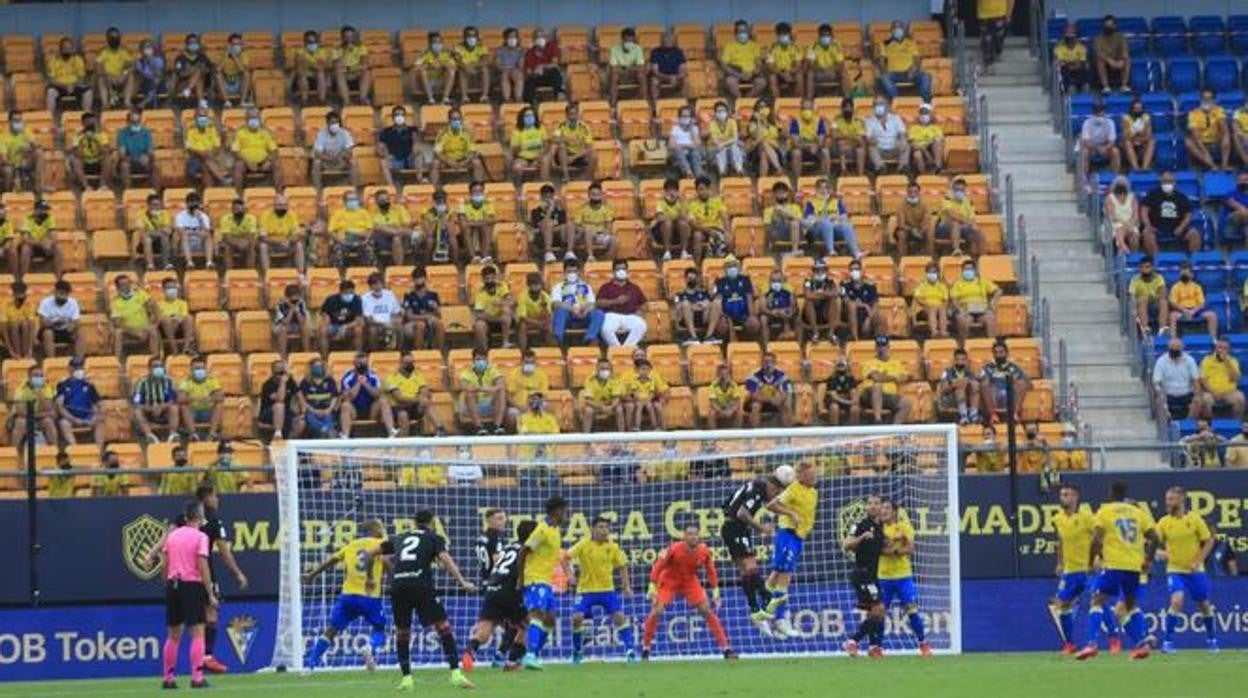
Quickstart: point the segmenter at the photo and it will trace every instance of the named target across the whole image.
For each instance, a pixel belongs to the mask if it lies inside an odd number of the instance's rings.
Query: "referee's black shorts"
[[[414,612],[421,627],[430,626],[446,620],[447,614],[434,589],[426,585],[396,585],[391,588],[392,611],[396,628],[405,630],[412,628],[412,617]]]
[[[166,584],[165,602],[166,616],[166,627],[172,627],[186,625],[197,625],[205,623],[208,596],[206,588],[202,582],[186,582],[175,580],[169,580]]]
[[[755,556],[755,550],[752,539],[752,531],[751,527],[737,519],[729,519],[724,522],[721,528],[721,536],[731,559],[738,560]]]
[[[880,592],[877,580],[872,576],[866,575],[854,574],[851,578],[857,600],[857,607],[866,611],[881,602]]]
[[[487,592],[484,597],[479,615],[479,619],[497,624],[509,623],[507,624],[518,625],[523,622],[526,612],[521,594],[513,590],[496,590]]]

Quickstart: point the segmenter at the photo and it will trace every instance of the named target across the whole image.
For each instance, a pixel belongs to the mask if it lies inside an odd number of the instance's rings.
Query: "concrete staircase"
[[[1133,343],[1120,333],[1118,299],[1107,291],[1105,264],[1092,243],[1087,218],[1078,212],[1072,174],[1065,169],[1062,138],[1054,132],[1038,63],[1030,56],[1023,38],[1011,38],[991,75],[980,73],[980,93],[987,96],[990,132],[998,137],[1002,182],[1007,174],[1013,178],[1015,214],[1025,217],[1028,254],[1037,258],[1040,293],[1050,306],[1053,354],[1057,354],[1057,339],[1066,341],[1070,381],[1077,387],[1080,418],[1090,425],[1094,444],[1156,440],[1156,426],[1150,416],[1143,384],[1131,374]],[[1161,466],[1155,456],[1138,453],[1111,453],[1107,463],[1111,466]]]

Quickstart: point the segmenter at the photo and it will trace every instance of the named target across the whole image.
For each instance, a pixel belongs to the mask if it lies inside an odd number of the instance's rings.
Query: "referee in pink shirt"
[[[210,546],[208,536],[199,529],[204,521],[203,504],[195,499],[185,507],[185,522],[166,536],[161,549],[166,577],[166,612],[167,638],[163,647],[164,689],[176,689],[175,670],[184,625],[190,628],[190,657],[192,688],[208,687],[202,673],[205,651],[204,631],[207,606],[217,606],[217,598],[204,581],[211,578],[209,567]]]

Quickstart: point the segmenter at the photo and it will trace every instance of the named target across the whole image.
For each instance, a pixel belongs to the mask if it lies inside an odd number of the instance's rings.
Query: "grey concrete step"
[[[1119,383],[1125,385],[1129,383],[1142,391],[1144,387],[1142,382],[1136,377],[1131,375],[1130,369],[1125,365],[1110,368],[1100,367],[1072,366],[1068,367],[1068,378],[1081,387],[1085,384],[1098,381]]]
[[[1143,396],[1147,400],[1144,385],[1137,380],[1083,380],[1078,383],[1080,397],[1089,396],[1107,397],[1118,396],[1131,399]]]
[[[1032,86],[1039,90],[1044,82],[1038,72],[1028,72],[1026,73],[1015,73],[981,74],[978,79],[978,84],[983,87],[990,88],[1000,86],[1017,86],[1021,85]]]
[[[1091,240],[1088,231],[1073,227],[1060,227],[1050,228],[1033,226],[1025,210],[1021,211],[1016,207],[1016,215],[1022,213],[1026,222],[1026,235],[1029,243],[1048,242],[1053,243],[1091,245]]]
[[[1088,256],[1065,256],[1057,257],[1049,255],[1037,256],[1038,265],[1043,279],[1049,273],[1060,274],[1064,277],[1078,278],[1080,280],[1093,280],[1098,275],[1103,273],[1103,263],[1099,258]]]

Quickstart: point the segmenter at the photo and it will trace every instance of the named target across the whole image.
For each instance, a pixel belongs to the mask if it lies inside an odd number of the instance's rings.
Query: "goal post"
[[[341,569],[333,569],[305,585],[300,576],[362,533],[365,521],[380,519],[389,535],[413,528],[416,511],[429,508],[435,515],[434,527],[467,577],[478,581],[474,542],[483,529],[486,510],[501,509],[509,514],[505,535],[510,540],[519,521],[541,517],[545,500],[556,493],[568,500],[571,514],[560,530],[565,550],[588,535],[595,517],[611,520],[611,535],[625,553],[633,594],[622,607],[638,634],[650,607],[644,591],[657,553],[679,538],[686,523],[697,523],[715,558],[723,601],[718,613],[734,648],[743,656],[834,655],[861,619],[850,580],[851,562],[840,543],[864,512],[865,497],[874,494],[893,500],[917,532],[912,562],[929,641],[936,652],[961,652],[961,628],[957,480],[957,428],[951,424],[856,427],[304,441],[289,441],[273,446],[281,528],[278,632],[273,667],[302,669],[306,650],[326,626],[342,580]],[[722,503],[745,480],[808,461],[818,470],[819,509],[789,591],[788,614],[800,637],[779,641],[762,636],[750,621],[737,570],[721,542]],[[718,649],[697,611],[678,601],[666,610],[654,642],[654,658],[718,658]],[[481,596],[459,592],[447,573],[439,571],[435,580],[457,637],[465,643],[480,606]],[[344,668],[363,666],[371,629],[360,620],[345,628],[334,640],[321,665]],[[558,624],[542,656],[558,661],[571,655],[570,619],[576,593],[557,575]],[[590,658],[622,659],[621,639],[610,620],[600,615],[592,620],[585,651]],[[915,651],[918,646],[900,606],[889,610],[884,648],[889,651]],[[414,634],[412,658],[414,664],[441,664],[437,637],[427,628]],[[773,536],[755,534],[758,561],[765,573],[770,570]],[[395,662],[392,637],[378,659],[382,664]]]

